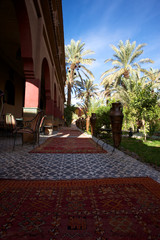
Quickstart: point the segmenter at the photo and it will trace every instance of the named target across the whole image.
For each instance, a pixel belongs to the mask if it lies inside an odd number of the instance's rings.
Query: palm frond
[[[115,59],[109,58],[111,59],[107,59],[103,62],[106,63],[107,63],[111,61],[111,62]]]
[[[90,77],[94,79],[94,76],[92,72],[83,65],[81,65],[81,70],[82,72],[82,68],[86,73],[88,73]]]
[[[135,49],[135,53],[136,52],[140,50],[145,46],[148,44],[144,43],[141,43],[143,44],[139,44]]]
[[[101,75],[100,79],[101,79],[107,75],[111,74],[115,74],[114,73],[118,68],[119,67],[114,67],[106,71]]]
[[[81,53],[81,57],[91,54],[95,54],[95,52],[90,50],[86,50]]]
[[[118,71],[103,77],[101,84],[101,85],[105,86],[106,84],[110,85],[111,84],[116,85],[119,77],[123,75],[122,74],[125,72],[123,71],[125,70],[122,69],[118,70]]]
[[[120,67],[124,66],[123,65],[120,61],[116,60],[114,60],[113,59],[112,64],[117,65],[117,68],[119,66]]]
[[[93,58],[87,59],[82,58],[84,59],[82,59],[81,57],[80,62],[81,64],[85,64],[90,65],[95,61],[97,60]]]
[[[154,63],[154,61],[149,58],[144,58],[146,59],[142,59],[138,62],[141,63]]]
[[[112,45],[110,45],[113,50],[119,55],[119,50],[116,46]]]
[[[140,69],[141,68],[139,63],[135,63],[134,62],[133,67],[137,67],[135,68]]]
[[[81,82],[83,82],[83,79],[79,71],[80,70],[77,70],[79,78],[80,78]]]
[[[123,58],[122,53],[119,53],[119,57],[117,54],[113,54],[113,55],[115,59],[116,60],[120,62],[122,62],[123,65]]]
[[[143,50],[138,50],[140,51],[135,51],[132,55],[129,62],[131,65],[135,60],[135,59],[139,57],[143,52]]]

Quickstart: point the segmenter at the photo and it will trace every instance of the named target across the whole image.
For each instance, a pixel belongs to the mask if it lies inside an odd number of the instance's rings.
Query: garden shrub
[[[105,128],[109,129],[111,128],[111,124],[109,115],[111,106],[110,105],[108,106],[102,106],[95,110],[96,115],[96,119],[95,134],[96,135],[100,132],[100,128],[104,127]]]
[[[70,126],[71,125],[73,113],[74,113],[76,109],[77,108],[73,105],[69,106],[66,106],[64,109],[64,117],[66,126]]]

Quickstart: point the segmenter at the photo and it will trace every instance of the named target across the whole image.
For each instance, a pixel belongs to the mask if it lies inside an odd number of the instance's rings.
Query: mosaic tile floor
[[[123,177],[142,177],[146,176],[150,177],[159,182],[160,182],[160,172],[147,165],[146,165],[127,155],[120,151],[116,150],[112,153],[112,147],[108,145],[104,144],[100,140],[99,142],[109,153],[98,154],[100,153],[92,154],[51,154],[29,153],[29,151],[33,149],[33,146],[27,145],[21,146],[21,140],[17,139],[15,151],[12,151],[13,144],[13,140],[11,138],[3,139],[1,136],[0,141],[0,178],[11,179],[54,179],[52,180],[61,179],[84,179],[103,178],[114,177],[112,178]],[[46,136],[40,136],[40,142],[45,142]],[[56,136],[56,131],[53,135]]]

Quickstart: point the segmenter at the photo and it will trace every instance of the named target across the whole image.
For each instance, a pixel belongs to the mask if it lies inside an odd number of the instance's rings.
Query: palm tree
[[[136,64],[135,60],[144,52],[142,48],[146,45],[145,43],[141,44],[139,44],[136,48],[136,41],[130,44],[130,40],[126,40],[125,45],[122,40],[120,40],[118,45],[118,49],[116,46],[112,45],[111,44],[111,48],[115,51],[114,58],[112,58],[105,60],[105,63],[111,62],[114,66],[114,67],[104,72],[101,76],[102,82],[100,84],[104,86],[114,84],[114,86],[118,85],[121,81],[121,77],[124,76],[124,78],[129,78],[130,74],[134,73],[138,74],[140,72],[145,72],[146,70],[142,68],[141,69],[141,64],[146,63],[153,63],[152,59],[147,58],[139,60]]]
[[[82,109],[85,116],[87,118],[88,109],[88,105],[87,107],[85,102],[80,102],[82,103],[77,103],[77,106],[81,109]]]
[[[109,99],[109,97],[110,99],[113,91],[113,84],[109,85],[110,84],[105,84],[107,85],[104,85],[102,90],[100,92],[100,97],[104,99],[108,99],[106,101],[107,104]]]
[[[82,78],[83,79],[81,74],[83,74],[88,78],[89,78],[88,75],[94,79],[94,77],[91,71],[85,67],[86,64],[90,65],[96,60],[92,58],[85,58],[83,57],[89,54],[93,54],[94,52],[90,50],[84,50],[85,43],[81,43],[81,42],[79,39],[76,43],[72,38],[70,45],[65,46],[65,51],[66,63],[68,71],[67,76],[68,74],[68,79],[67,83],[68,91],[67,95],[68,95],[67,101],[67,105],[70,105],[71,103],[71,90],[73,86],[74,80],[74,76],[79,77],[83,82]]]
[[[67,90],[65,87],[66,91],[67,91],[68,91],[68,87],[70,84],[71,88],[71,93],[75,92],[74,93],[76,94],[79,90],[79,86],[81,82],[81,81],[78,80],[78,76],[75,74],[74,74],[72,83],[70,83],[69,75],[67,72],[66,79],[66,84]],[[67,96],[67,92],[66,93]]]
[[[77,96],[78,98],[82,99],[85,104],[86,108],[88,109],[90,102],[91,98],[96,96],[97,94],[97,90],[98,90],[97,86],[99,85],[93,83],[93,80],[89,79],[85,79],[87,80],[83,80],[83,82],[79,82],[79,90]]]
[[[146,77],[149,81],[146,82],[148,83],[152,82],[153,89],[154,88],[158,90],[160,90],[160,70],[158,69],[156,69],[150,68],[150,70],[145,72],[145,79]]]
[[[93,83],[93,80],[89,79],[85,79],[87,80],[83,80],[83,82],[79,82],[77,85],[77,91],[78,89],[77,93],[76,97],[77,97],[83,100],[81,104],[80,103],[81,107],[83,106],[85,116],[87,117],[87,114],[91,99],[93,97],[97,96],[97,92],[98,88],[97,87],[98,85]]]
[[[125,109],[126,115],[125,113],[124,123],[127,124],[129,123],[133,130],[136,123],[137,124],[137,128],[138,130],[138,126],[142,124],[141,123],[140,118],[139,120],[137,115],[136,117],[135,111],[132,106],[133,102],[133,98],[134,99],[139,95],[139,91],[141,91],[141,89],[145,89],[146,85],[146,80],[144,77],[140,78],[137,74],[132,74],[130,79],[124,78],[123,76],[123,85],[119,85],[117,86],[113,89],[113,93],[111,98],[116,99],[114,100],[120,101]]]
[[[129,106],[133,96],[138,94],[139,88],[145,88],[146,84],[145,78],[141,78],[136,74],[132,74],[130,79],[126,78],[123,77],[122,82],[123,80],[123,85],[119,85],[112,89],[113,93],[111,98],[115,99],[119,101],[124,105],[122,106]]]

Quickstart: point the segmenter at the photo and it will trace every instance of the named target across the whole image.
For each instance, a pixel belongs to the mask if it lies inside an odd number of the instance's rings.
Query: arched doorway
[[[14,5],[16,13],[18,24],[20,39],[20,50],[18,50],[17,54],[21,53],[21,56],[23,64],[23,69],[25,80],[24,104],[24,109],[23,107],[24,113],[26,113],[33,114],[31,110],[35,109],[34,114],[37,112],[39,105],[39,87],[40,82],[39,79],[35,79],[33,59],[32,49],[33,47],[32,43],[31,28],[25,0],[13,0]]]

